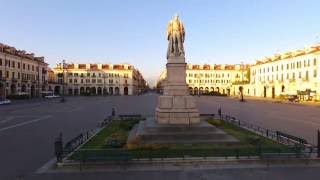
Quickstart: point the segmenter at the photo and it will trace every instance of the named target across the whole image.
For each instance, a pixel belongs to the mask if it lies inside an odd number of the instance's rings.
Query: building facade
[[[190,93],[194,95],[201,94],[206,94],[214,92],[216,93],[228,95],[237,95],[238,91],[233,84],[237,84],[246,83],[249,81],[248,74],[248,65],[239,65],[241,64],[234,65],[218,64],[210,65],[206,64],[204,65],[188,64],[186,70],[186,81],[189,87]],[[161,87],[161,83],[165,82],[166,75],[166,71],[163,71],[159,79],[157,87]]]
[[[39,97],[42,91],[46,91],[48,86],[48,77],[47,72],[48,64],[44,62],[44,57],[37,57],[32,53],[26,53],[26,51],[21,50],[17,50],[16,48],[6,45],[0,43],[0,96],[1,98],[19,95],[26,95],[30,97]]]
[[[49,89],[53,91],[56,94],[60,94],[64,93],[70,95],[134,95],[143,92],[146,87],[146,82],[140,72],[131,65],[127,64],[67,64],[63,65],[59,64],[49,72],[50,82]]]
[[[305,48],[274,55],[257,61],[255,65],[251,66],[250,71],[251,76],[249,84],[245,85],[245,95],[254,96],[274,98],[280,97],[286,95],[298,95],[302,101],[303,100],[319,99],[320,87],[320,77],[319,73],[320,63],[320,45],[313,45]]]
[[[240,88],[245,96],[250,96],[270,98],[284,98],[289,95],[290,96],[295,95],[301,100],[320,100],[320,45],[318,44],[295,50],[273,55],[257,61],[254,65],[196,65],[188,64],[186,72],[187,74],[186,81],[189,86],[191,94],[200,94],[214,92],[219,92],[220,94],[233,95],[240,95]],[[165,82],[166,73],[165,71],[161,74],[158,84],[159,88],[164,81]]]

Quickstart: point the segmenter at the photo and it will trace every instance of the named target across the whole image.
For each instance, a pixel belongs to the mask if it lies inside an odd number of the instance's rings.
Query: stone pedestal
[[[168,56],[168,62],[166,66],[167,70],[167,78],[164,84],[164,92],[162,96],[159,96],[158,105],[156,109],[156,119],[159,124],[191,124],[200,123],[200,119],[198,110],[196,107],[193,97],[189,95],[189,91],[186,82],[186,65],[184,56]]]
[[[238,140],[212,125],[207,122],[203,119],[200,123],[188,124],[160,124],[156,122],[153,118],[149,118],[144,121],[140,121],[133,129],[130,133],[128,138],[127,143],[131,143],[138,140],[141,145],[152,144],[231,144],[238,143]]]

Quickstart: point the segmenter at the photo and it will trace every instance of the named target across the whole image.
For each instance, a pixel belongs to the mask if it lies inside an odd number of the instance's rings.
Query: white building
[[[211,65],[205,64],[204,65],[188,64],[186,70],[186,82],[189,86],[190,94],[202,94],[207,93],[214,92],[227,95],[237,95],[238,91],[233,84],[240,84],[248,82],[248,65],[244,65],[236,64],[238,65],[215,64]],[[159,83],[163,82],[166,76],[166,72],[164,70],[159,79]]]
[[[53,90],[57,94],[61,94],[65,88],[65,94],[72,95],[115,95],[132,95],[140,93],[146,88],[146,83],[140,72],[131,65],[127,64],[66,64],[64,69],[60,63],[52,70],[53,75],[49,75],[51,76],[49,89]]]

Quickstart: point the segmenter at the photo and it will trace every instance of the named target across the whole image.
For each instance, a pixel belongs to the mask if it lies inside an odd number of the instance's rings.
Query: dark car
[[[289,95],[287,99],[291,102],[299,102],[299,99],[297,95]]]

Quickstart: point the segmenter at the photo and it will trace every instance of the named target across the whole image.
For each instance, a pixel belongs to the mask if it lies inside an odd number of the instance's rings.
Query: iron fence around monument
[[[255,133],[273,140],[279,143],[287,145],[302,145],[310,148],[315,146],[309,143],[305,139],[298,137],[279,131],[273,130],[266,128],[260,126],[250,122],[238,119],[236,117],[224,114],[219,115],[221,116],[217,116],[214,114],[201,114],[202,117],[207,117],[218,118],[232,124]]]
[[[277,159],[281,158],[285,159],[294,158],[303,158],[307,159],[312,156],[313,152],[305,152],[305,148],[300,146],[280,147],[270,147],[252,146],[254,147],[220,148],[190,148],[168,149],[132,149],[134,150],[126,149],[80,149],[73,155],[73,159],[78,160],[81,164],[101,161],[108,162],[114,162],[133,161],[131,160],[139,161],[143,160],[154,161],[176,159],[185,160],[198,158],[202,159],[215,158],[233,158],[237,159],[250,158],[270,159],[274,158]]]
[[[118,161],[141,160],[162,160],[168,158],[178,158],[182,159],[195,158],[206,158],[223,157],[228,158],[232,157],[236,158],[247,157],[252,157],[264,159],[277,158],[302,158],[317,157],[318,148],[310,144],[308,144],[306,140],[290,135],[258,126],[252,123],[240,120],[232,116],[226,115],[222,115],[218,117],[214,114],[201,114],[200,117],[206,117],[219,118],[230,123],[268,138],[276,141],[280,143],[288,145],[287,147],[266,147],[257,145],[250,147],[215,148],[192,148],[168,149],[164,148],[156,149],[98,149],[87,149],[79,148],[80,145],[87,141],[102,128],[110,124],[114,118],[110,116],[99,123],[99,128],[85,132],[80,134],[66,143],[63,148],[64,152],[64,157],[72,152],[72,159],[76,160],[82,163],[98,161]],[[146,116],[135,115],[119,115],[120,119],[131,118],[141,118]]]

